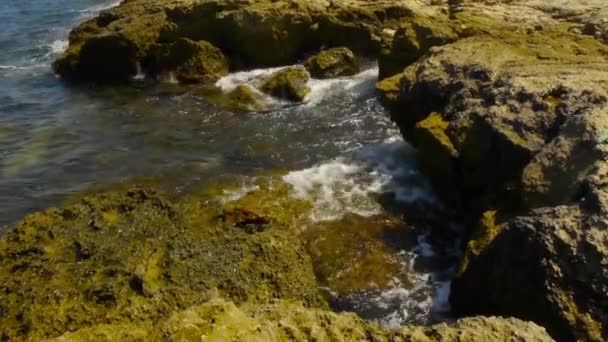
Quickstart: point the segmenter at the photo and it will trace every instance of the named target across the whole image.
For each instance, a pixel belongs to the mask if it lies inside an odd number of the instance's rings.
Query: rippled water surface
[[[149,182],[175,193],[184,192],[192,187],[221,182],[230,179],[246,179],[260,173],[284,170],[283,180],[293,186],[294,196],[315,197],[311,221],[335,220],[349,213],[365,216],[378,214],[384,210],[380,196],[386,195],[395,203],[404,203],[439,208],[438,203],[415,168],[413,160],[414,151],[401,139],[397,127],[387,118],[373,88],[378,72],[372,64],[361,74],[345,79],[311,82],[313,91],[304,105],[283,104],[277,110],[261,113],[244,113],[227,111],[206,101],[201,88],[143,81],[121,86],[68,86],[51,72],[50,64],[56,55],[65,49],[69,27],[114,4],[109,1],[77,0],[2,0],[0,4],[0,168],[0,227],[6,227],[30,212],[56,204],[71,194],[105,184],[137,180]],[[400,251],[405,263],[420,261],[415,286],[406,289],[398,284],[388,290],[339,299],[335,305],[391,325],[422,321],[433,310],[445,311],[448,281],[424,265],[437,256],[421,232],[414,245]],[[230,75],[217,84],[224,88],[229,88],[267,70],[257,70]]]

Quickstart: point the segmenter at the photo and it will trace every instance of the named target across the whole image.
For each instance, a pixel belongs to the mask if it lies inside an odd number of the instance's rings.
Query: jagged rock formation
[[[155,51],[169,49],[177,40],[186,39],[196,42],[205,41],[218,47],[230,59],[233,68],[260,66],[274,66],[292,64],[310,52],[317,51],[322,47],[346,46],[360,53],[374,55],[381,49],[385,29],[397,26],[403,19],[412,16],[415,11],[433,12],[433,8],[423,6],[427,1],[345,1],[308,0],[288,1],[253,0],[244,1],[230,0],[203,0],[199,1],[185,0],[168,1],[164,0],[129,0],[115,8],[105,11],[101,15],[78,26],[71,32],[69,49],[54,64],[55,70],[66,79],[103,81],[124,79],[135,74],[138,62],[146,72],[153,74],[158,72],[159,67],[155,62]]]
[[[418,148],[421,166],[442,196],[480,223],[470,236],[458,276],[453,284],[451,300],[457,314],[512,315],[544,325],[557,340],[608,340],[607,244],[608,190],[608,71],[607,22],[608,5],[602,0],[571,1],[513,0],[308,1],[130,0],[73,30],[69,49],[54,65],[57,72],[67,79],[103,81],[125,79],[136,72],[138,62],[148,74],[185,71],[183,81],[212,79],[229,69],[292,64],[323,47],[345,46],[360,54],[378,55],[382,80],[378,86],[387,107],[408,141]],[[243,225],[247,234],[258,234],[260,215],[237,211],[221,219],[236,227]],[[10,255],[22,260],[42,258],[45,254],[34,248]],[[178,42],[200,47],[184,56],[171,53]],[[174,56],[168,60],[189,61],[163,65],[160,56]],[[471,340],[492,340],[486,335],[471,335]],[[210,67],[205,58],[214,54],[213,63],[222,67]],[[13,296],[22,293],[11,287],[6,295]],[[12,265],[5,272],[22,270],[20,265]],[[300,100],[304,95],[288,95],[291,100]],[[24,333],[13,327],[10,334]],[[105,292],[94,292],[106,299]]]
[[[383,341],[448,342],[457,339],[463,341],[523,341],[536,342],[553,341],[543,329],[531,323],[522,322],[515,319],[489,318],[472,318],[464,319],[451,326],[445,324],[428,327],[403,328],[395,331],[388,331],[376,325],[364,321],[353,314],[337,314],[322,310],[306,308],[297,303],[288,301],[278,301],[273,304],[236,306],[231,302],[216,297],[203,305],[193,307],[177,312],[168,318],[159,328],[148,324],[114,325],[103,325],[85,328],[72,333],[68,333],[53,340],[58,342],[79,341],[93,337],[98,341],[127,340],[162,340],[162,337],[181,342],[206,340],[217,341],[252,341],[256,342],[279,341]]]
[[[253,220],[245,206],[223,207],[212,201],[191,200],[175,204],[150,191],[132,190],[124,193],[108,193],[85,198],[73,205],[31,215],[6,233],[0,241],[0,311],[2,315],[0,330],[3,340],[43,340],[85,327],[103,324],[119,324],[146,321],[154,324],[165,319],[176,310],[207,302],[215,292],[237,303],[263,303],[276,298],[299,300],[306,306],[327,307],[318,291],[309,257],[291,228],[280,221],[278,216],[268,219]]]
[[[608,336],[608,298],[606,269],[608,258],[606,165],[608,157],[608,48],[599,37],[586,36],[576,29],[593,13],[599,13],[606,4],[577,4],[565,0],[544,6],[533,1],[491,2],[461,1],[451,15],[449,29],[433,30],[439,23],[429,24],[428,40],[404,31],[393,39],[392,51],[384,54],[390,62],[387,74],[395,72],[395,57],[414,47],[425,47],[425,53],[418,61],[404,60],[403,70],[378,84],[392,115],[407,139],[418,147],[420,164],[439,192],[474,218],[482,217],[468,244],[459,273],[452,287],[451,301],[456,313],[512,315],[542,324],[559,340],[605,340]]]

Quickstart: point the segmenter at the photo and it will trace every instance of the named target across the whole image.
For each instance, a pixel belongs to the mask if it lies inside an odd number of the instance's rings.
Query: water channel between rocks
[[[449,317],[448,297],[450,276],[458,256],[458,239],[435,239],[430,229],[448,232],[458,228],[432,193],[415,166],[415,151],[404,141],[378,100],[374,85],[377,79],[377,68],[370,62],[362,73],[349,78],[310,81],[311,91],[303,105],[275,102],[272,110],[256,113],[232,112],[210,103],[201,87],[135,80],[129,85],[68,87],[51,73],[49,62],[66,47],[67,27],[99,10],[101,5],[91,9],[92,1],[74,1],[74,10],[65,12],[59,5],[34,23],[20,22],[23,13],[9,13],[0,8],[8,33],[0,33],[0,44],[8,53],[0,56],[0,146],[0,226],[4,229],[30,212],[58,204],[71,195],[109,184],[137,183],[159,187],[176,196],[210,185],[227,182],[242,184],[238,191],[227,191],[227,200],[235,199],[256,188],[256,178],[262,174],[272,174],[291,187],[291,197],[312,201],[313,209],[301,227],[312,254],[320,260],[335,249],[349,249],[351,265],[341,265],[339,271],[328,275],[328,284],[322,285],[335,310],[355,311],[365,318],[390,326],[441,321]],[[249,82],[269,69],[231,74],[216,84],[224,90]],[[356,283],[355,291],[340,289],[340,281]],[[8,38],[14,32],[23,32],[18,42]],[[36,2],[26,1],[20,10],[28,12],[28,2],[34,9]]]

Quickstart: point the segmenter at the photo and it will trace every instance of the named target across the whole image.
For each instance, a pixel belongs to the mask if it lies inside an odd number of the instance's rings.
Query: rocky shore
[[[229,72],[255,67],[289,66],[258,82],[256,89],[243,85],[221,96],[221,103],[244,110],[264,109],[263,95],[295,103],[306,100],[308,79],[347,76],[359,71],[358,58],[377,58],[381,71],[377,89],[406,140],[416,147],[419,165],[443,200],[467,218],[468,227],[459,269],[451,288],[451,309],[461,319],[451,324],[390,329],[365,321],[352,314],[330,312],[318,283],[348,290],[362,285],[361,272],[339,273],[339,262],[354,256],[323,244],[329,237],[302,236],[299,218],[310,210],[310,203],[287,198],[287,185],[269,184],[228,205],[212,194],[201,194],[174,202],[153,191],[139,189],[88,196],[62,208],[32,214],[6,232],[0,241],[0,332],[3,340],[207,340],[466,341],[603,341],[608,339],[608,7],[603,0],[545,2],[533,0],[495,1],[401,0],[397,1],[127,0],[73,29],[68,50],[53,64],[57,73],[70,82],[122,82],[141,73],[152,79],[171,76],[181,83],[211,84]],[[383,252],[382,247],[368,249],[378,258],[367,259],[369,269],[376,269]],[[373,274],[381,284],[383,274]]]

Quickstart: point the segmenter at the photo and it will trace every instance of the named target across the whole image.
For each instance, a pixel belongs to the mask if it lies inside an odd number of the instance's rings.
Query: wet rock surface
[[[249,1],[185,0],[171,1],[157,0],[153,1],[134,0],[123,2],[120,6],[103,12],[99,17],[83,23],[71,32],[69,49],[55,64],[55,70],[65,78],[75,80],[94,80],[101,81],[122,79],[135,74],[136,63],[140,61],[146,72],[154,67],[146,65],[157,44],[171,44],[181,38],[197,41],[204,40],[218,47],[231,60],[234,67],[238,69],[260,66],[273,66],[293,64],[310,52],[318,51],[322,47],[346,46],[360,53],[372,55],[379,51],[384,36],[383,30],[388,27],[394,27],[405,18],[412,16],[415,10],[434,13],[436,9],[423,6],[427,1],[416,2],[402,1],[327,1],[323,0],[305,1],[277,1],[261,0]],[[103,59],[98,57],[111,51],[112,58]],[[100,68],[107,72],[101,73]]]
[[[606,5],[593,1],[585,5],[564,1],[545,6],[531,2],[516,1],[505,4],[463,1],[451,7],[450,21],[458,38],[441,47],[429,47],[425,55],[413,63],[406,60],[403,69],[387,62],[385,75],[396,74],[381,81],[378,87],[405,137],[418,148],[420,164],[440,194],[480,222],[472,231],[458,275],[452,285],[451,302],[457,315],[494,314],[514,316],[542,324],[557,340],[606,340],[608,331],[605,269],[608,261],[606,229],[606,167],[608,156],[605,140],[608,129],[608,51],[598,34],[588,35],[572,28],[601,11]],[[406,30],[396,35],[387,58],[408,50],[413,40],[407,38]],[[430,44],[434,45],[436,34],[430,34]]]
[[[204,304],[175,313],[158,327],[151,327],[145,324],[121,325],[102,325],[84,329],[58,337],[53,341],[80,341],[93,336],[99,340],[112,340],[116,338],[131,340],[159,340],[163,335],[174,341],[198,341],[205,339],[216,341],[325,341],[396,341],[452,341],[457,338],[464,341],[501,340],[506,341],[553,341],[543,329],[531,323],[527,323],[513,319],[491,318],[468,318],[451,325],[442,324],[425,328],[404,328],[393,331],[386,330],[376,325],[362,320],[354,314],[337,314],[322,310],[306,308],[297,303],[288,301],[277,301],[270,304],[237,306],[232,302],[219,298],[215,298]]]
[[[161,73],[172,73],[179,82],[184,83],[214,82],[229,72],[229,61],[218,48],[205,41],[195,41],[185,38],[180,38],[169,44],[160,44],[151,48],[151,55],[147,61],[149,69],[156,74]]]
[[[310,79],[310,75],[306,69],[302,66],[295,66],[293,67],[289,67],[276,72],[266,78],[262,79],[259,85],[259,89],[263,92],[274,97],[291,101],[302,102],[306,96],[310,93],[311,89],[307,84]]]
[[[304,65],[313,78],[320,78],[322,79],[346,76],[351,76],[357,74],[360,70],[359,64],[354,53],[345,47],[340,47],[322,51],[308,58]]]
[[[3,317],[0,329],[5,339],[14,340],[51,338],[86,326],[143,321],[155,323],[164,319],[175,310],[206,302],[215,291],[235,302],[265,302],[274,298],[295,299],[307,306],[325,307],[324,301],[318,293],[309,257],[289,227],[274,221],[259,220],[260,213],[230,216],[225,210],[237,211],[199,200],[186,201],[178,204],[170,203],[154,192],[133,189],[125,193],[107,193],[83,199],[77,204],[32,215],[6,233],[0,242],[0,267],[2,274],[0,293]],[[252,211],[234,204],[242,213]]]
[[[382,79],[377,86],[405,138],[417,147],[420,166],[443,198],[470,218],[471,231],[451,294],[452,307],[458,315],[509,315],[542,324],[556,340],[608,340],[607,284],[608,252],[608,188],[608,85],[607,8],[604,0],[512,1],[435,0],[397,1],[156,1],[130,0],[77,27],[70,35],[70,47],[55,64],[55,70],[66,79],[104,81],[124,80],[138,72],[138,63],[150,75],[161,69],[158,56],[171,56],[174,45],[198,46],[196,56],[183,57],[168,68],[183,75],[181,82],[200,82],[231,70],[260,66],[291,65],[323,47],[345,46],[358,54],[378,56]],[[42,223],[21,223],[4,239],[2,265],[15,283],[7,282],[2,294],[10,301],[30,301],[44,310],[16,312],[17,305],[8,305],[7,336],[53,336],[82,327],[65,313],[52,317],[42,314],[54,300],[71,309],[77,302],[61,299],[81,297],[86,309],[67,310],[91,327],[74,334],[104,334],[106,327],[98,324],[121,324],[116,332],[131,324],[132,319],[114,320],[115,311],[103,312],[119,305],[128,308],[143,305],[123,293],[153,297],[157,270],[149,274],[126,262],[120,283],[89,280],[71,268],[52,269],[66,254],[46,250],[57,233],[45,226],[64,227],[59,221],[81,220],[78,230],[103,231],[104,225],[116,225],[114,214],[96,214],[93,208],[83,215],[65,219],[63,211],[38,214]],[[184,279],[185,284],[207,290],[220,286],[223,296],[237,304],[270,298],[297,299],[309,306],[323,306],[310,280],[311,268],[299,248],[281,250],[300,263],[283,269],[292,275],[297,266],[303,282],[278,287],[269,278],[252,276],[267,264],[247,264],[236,273],[247,283],[230,286],[220,269],[209,277]],[[306,204],[289,209],[259,206],[260,197],[246,196],[237,207],[224,208],[212,217],[218,225],[236,233],[217,238],[224,251],[238,237],[266,248],[261,237],[277,233],[276,226],[294,226],[291,216],[305,211]],[[537,326],[512,319],[470,318],[452,327],[406,328],[389,334],[393,339],[440,340],[550,340]],[[225,317],[206,307],[175,314],[175,320],[167,321],[167,308],[159,304],[145,304],[147,322],[174,322],[157,336],[176,336],[184,340],[208,336],[239,338],[232,319],[219,330],[207,325],[208,317]],[[320,257],[339,252],[327,247],[327,241],[310,239],[309,251],[320,260],[316,273],[324,285],[362,287],[357,272],[346,273],[340,258],[369,266],[386,256],[384,248],[365,235],[352,240],[368,242],[360,255],[333,255],[337,261],[330,264]],[[382,339],[389,335],[367,323],[348,321],[348,330],[339,322],[347,316],[304,308],[308,322],[289,333],[300,338]],[[307,92],[308,73],[302,66],[283,70],[262,82],[261,91],[291,101],[302,101]],[[255,330],[254,336],[283,336],[284,327],[275,323],[278,317],[292,317],[273,306],[260,316],[248,307],[211,301],[249,323],[259,320],[270,330]],[[96,263],[97,243],[73,238],[64,243],[74,264]],[[51,273],[68,274],[73,278],[59,277],[73,292],[49,300],[53,281],[33,288],[29,271],[51,280]],[[178,287],[164,294],[183,309],[211,299],[193,298]],[[241,87],[234,95],[235,102],[252,103],[250,93]],[[217,68],[206,65],[201,58],[221,54]],[[307,63],[313,76],[324,77],[320,63]],[[167,225],[191,227],[174,223],[174,214],[161,214]],[[145,329],[138,326],[123,333],[145,334]],[[385,274],[399,274],[392,268],[374,280],[382,284]],[[179,327],[185,316],[197,323]],[[318,318],[326,322],[319,331],[314,324]],[[30,322],[42,322],[38,332]],[[142,236],[159,234],[153,229]],[[337,235],[353,233],[337,229]],[[482,330],[466,330],[480,325]]]

